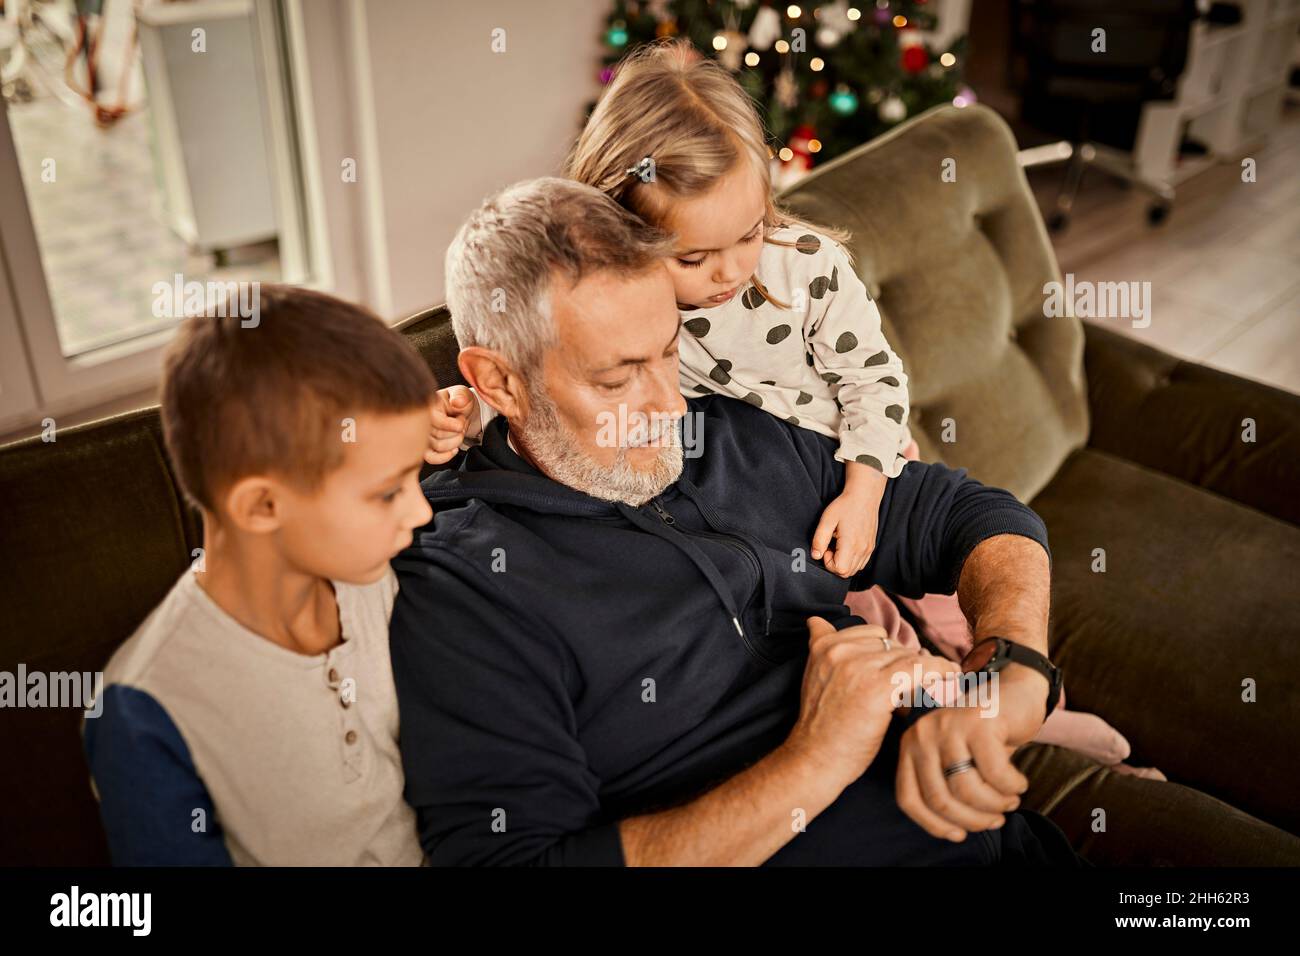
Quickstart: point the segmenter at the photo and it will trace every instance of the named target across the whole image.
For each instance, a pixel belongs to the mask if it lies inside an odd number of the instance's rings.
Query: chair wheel
[[[1068,214],[1061,212],[1054,212],[1047,218],[1047,226],[1050,231],[1055,233],[1063,231],[1067,227],[1069,222],[1069,218]]]
[[[1150,225],[1155,226],[1162,224],[1167,220],[1170,210],[1170,206],[1165,203],[1154,203],[1147,208],[1147,218]]]

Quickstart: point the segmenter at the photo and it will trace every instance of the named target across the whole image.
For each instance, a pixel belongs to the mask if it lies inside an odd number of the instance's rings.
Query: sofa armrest
[[[1110,330],[1085,322],[1085,362],[1092,427],[1088,445],[1201,487],[1298,525],[1300,520],[1300,396],[1175,357]],[[1243,441],[1244,419],[1254,420],[1255,441]]]

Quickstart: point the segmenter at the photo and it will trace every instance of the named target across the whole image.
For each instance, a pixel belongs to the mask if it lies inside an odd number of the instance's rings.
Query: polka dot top
[[[804,226],[782,226],[769,233],[769,238],[795,243],[794,247],[765,242],[755,274],[776,301],[793,306],[788,310],[764,298],[752,282],[728,302],[716,307],[684,310],[679,373],[682,392],[688,396],[716,393],[743,399],[791,423],[838,439],[837,460],[863,462],[895,478],[905,463],[901,453],[910,440],[906,425],[909,408],[906,377],[901,363],[882,334],[880,312],[838,242]]]

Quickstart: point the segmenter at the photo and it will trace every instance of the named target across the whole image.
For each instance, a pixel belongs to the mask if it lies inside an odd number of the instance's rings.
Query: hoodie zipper
[[[761,592],[763,585],[761,565],[756,558],[742,542],[729,535],[711,532],[688,531],[677,527],[678,533],[688,536],[702,537],[718,540],[739,551],[756,574],[757,587]],[[766,655],[753,644],[737,617],[732,617],[732,623],[742,639],[745,649],[757,661],[768,666],[776,666],[779,662]],[[650,501],[658,517],[669,527],[676,527],[676,519],[667,511],[656,496]]]

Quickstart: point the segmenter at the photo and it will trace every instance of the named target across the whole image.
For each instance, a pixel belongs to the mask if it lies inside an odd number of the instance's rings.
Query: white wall
[[[443,255],[460,222],[489,193],[518,180],[555,173],[581,127],[585,104],[599,94],[600,34],[610,5],[603,0],[304,0],[308,55],[336,292],[364,302],[393,320],[444,301]],[[339,174],[341,157],[356,158],[358,182],[344,185]],[[491,52],[492,29],[506,30],[506,52]]]

